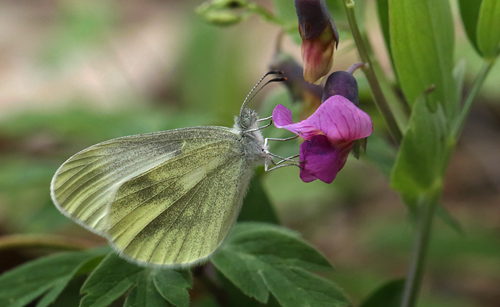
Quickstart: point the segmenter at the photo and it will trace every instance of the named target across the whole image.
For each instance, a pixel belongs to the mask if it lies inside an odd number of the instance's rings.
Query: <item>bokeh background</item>
[[[245,96],[269,66],[280,29],[255,16],[237,25],[220,28],[204,22],[193,10],[202,1],[145,0],[72,0],[58,1],[0,0],[0,236],[16,234],[58,234],[98,246],[102,241],[61,215],[52,204],[49,193],[50,180],[59,165],[76,152],[96,143],[120,136],[197,125],[222,125],[231,126]],[[282,168],[263,176],[264,188],[274,205],[282,224],[300,232],[305,239],[324,253],[337,270],[330,277],[342,286],[355,305],[386,281],[404,276],[412,243],[412,225],[406,209],[395,192],[390,190],[387,175],[394,156],[383,123],[371,102],[370,93],[361,73],[356,73],[360,86],[360,103],[374,119],[376,131],[368,141],[368,153],[358,161],[350,157],[346,166],[332,184],[300,182],[297,168]],[[435,224],[420,306],[500,306],[500,141],[500,66],[496,65],[490,75],[474,107],[449,168],[442,203],[461,226],[462,234],[437,218]],[[455,1],[451,1],[456,18],[456,58],[467,62],[466,92],[481,63],[465,36],[459,19]],[[365,21],[377,58],[388,75],[392,75],[375,15],[374,1],[367,0]],[[334,70],[344,70],[357,61],[356,51],[343,20],[334,15],[342,39],[335,57]],[[276,103],[291,104],[288,94],[282,85],[270,85],[252,103],[263,117],[269,116]],[[41,254],[37,251],[22,249],[0,250],[0,273]],[[288,37],[284,42],[284,49],[300,61],[300,46]],[[265,136],[287,136],[286,132],[270,127],[263,132]],[[298,153],[298,144],[292,142],[287,148],[277,148],[277,152]],[[271,1],[257,1],[272,11]]]

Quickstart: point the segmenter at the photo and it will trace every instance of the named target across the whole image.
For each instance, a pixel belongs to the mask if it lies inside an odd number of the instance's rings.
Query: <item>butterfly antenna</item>
[[[266,83],[259,88],[259,86],[267,76],[272,75],[282,75],[284,71],[275,70],[277,71],[269,71],[262,76],[261,78],[257,83],[250,91],[246,97],[244,101],[240,110],[240,117],[243,111],[243,110],[248,103],[266,86],[270,83],[275,82],[279,82],[287,80],[287,78],[285,77],[277,77],[267,81]]]

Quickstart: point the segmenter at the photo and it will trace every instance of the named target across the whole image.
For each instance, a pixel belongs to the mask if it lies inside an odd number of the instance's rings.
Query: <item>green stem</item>
[[[399,128],[401,132],[406,129],[408,125],[409,118],[411,113],[411,109],[407,102],[403,99],[397,93],[397,84],[396,86],[389,81],[382,68],[374,56],[374,52],[371,44],[366,44],[367,51],[372,61],[372,67],[382,90],[395,118]],[[365,31],[362,37],[365,42],[370,42]]]
[[[428,247],[430,239],[433,219],[439,197],[434,197],[430,200],[424,198],[418,203],[417,221],[417,225],[414,243],[410,260],[408,273],[406,279],[401,303],[400,307],[411,307],[415,306],[420,290],[424,273]]]
[[[452,134],[457,140],[460,135],[473,102],[477,95],[489,72],[495,63],[495,61],[489,61],[484,63],[473,84],[472,88],[469,93],[465,101],[464,105],[458,118],[453,128]]]
[[[396,144],[400,144],[402,138],[402,134],[384,95],[380,85],[375,74],[371,60],[366,46],[360,31],[358,27],[354,11],[354,4],[353,0],[345,0],[344,3],[349,23],[356,46],[361,60],[367,64],[363,70],[369,83],[374,96],[375,102],[379,110],[382,114],[387,124],[393,138]]]
[[[0,251],[5,250],[25,248],[47,248],[61,250],[81,250],[89,248],[94,246],[87,241],[80,240],[76,240],[72,238],[50,235],[40,235],[36,236],[32,235],[11,235],[7,236],[0,237]]]

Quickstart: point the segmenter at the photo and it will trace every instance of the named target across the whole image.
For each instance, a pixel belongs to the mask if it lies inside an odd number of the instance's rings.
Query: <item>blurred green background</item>
[[[58,234],[86,240],[99,245],[102,241],[61,215],[52,204],[49,193],[50,180],[57,168],[71,155],[93,144],[120,136],[197,125],[231,125],[247,93],[266,70],[274,51],[280,28],[254,17],[236,26],[221,28],[204,23],[193,11],[202,1],[119,0],[16,1],[0,0],[0,236],[12,234]],[[344,288],[355,305],[384,282],[405,275],[412,238],[412,227],[405,208],[395,192],[390,190],[386,175],[395,154],[388,144],[385,128],[370,100],[369,90],[358,72],[361,104],[374,119],[376,131],[368,141],[368,154],[358,161],[350,157],[347,165],[332,184],[300,182],[297,168],[283,168],[263,175],[264,187],[274,205],[282,224],[297,230],[328,257],[336,269],[331,278]],[[498,306],[500,302],[500,155],[500,66],[497,65],[489,77],[473,110],[449,168],[443,204],[462,225],[462,236],[438,219],[435,224],[428,264],[420,306]],[[263,117],[269,116],[276,103],[290,105],[289,97],[282,85],[271,85],[251,103]],[[457,41],[456,57],[467,62],[467,80],[473,80],[481,62],[466,39],[455,8]],[[367,1],[366,19],[369,37],[382,67],[391,74],[372,1]],[[335,57],[334,70],[345,70],[357,60],[353,44],[340,20],[341,43]],[[0,273],[38,255],[29,250],[0,251]],[[285,155],[298,153],[298,143],[290,142],[286,145],[274,144],[275,152]],[[300,47],[288,38],[283,47],[300,60]],[[263,131],[266,137],[287,136],[286,132],[270,127]],[[271,10],[270,1],[257,1]]]

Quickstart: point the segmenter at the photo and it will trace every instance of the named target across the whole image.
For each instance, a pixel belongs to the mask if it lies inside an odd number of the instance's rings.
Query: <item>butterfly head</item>
[[[250,130],[252,130],[258,128],[257,124],[258,118],[257,112],[251,109],[245,108],[241,110],[241,112],[240,116],[235,117],[235,127],[243,132]]]

